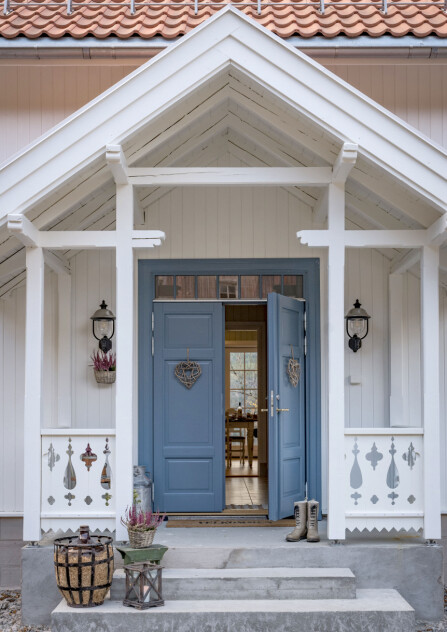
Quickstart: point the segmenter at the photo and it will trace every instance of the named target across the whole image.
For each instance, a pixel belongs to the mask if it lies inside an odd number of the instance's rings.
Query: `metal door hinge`
[[[304,356],[307,356],[307,312],[305,309],[304,314]]]
[[[154,312],[152,312],[151,318],[152,332],[154,332]]]
[[[154,355],[154,336],[152,336],[151,339],[151,351],[153,357]]]

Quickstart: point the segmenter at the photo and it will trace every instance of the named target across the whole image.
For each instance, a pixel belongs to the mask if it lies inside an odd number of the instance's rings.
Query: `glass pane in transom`
[[[238,299],[238,276],[219,276],[219,297],[229,299]]]
[[[303,298],[303,279],[302,275],[285,275],[283,279],[283,295],[298,298]]]
[[[262,278],[262,298],[267,298],[268,294],[273,292],[277,293],[281,293],[281,275],[264,275]]]
[[[179,299],[195,299],[195,276],[189,275],[191,276],[176,276],[176,283],[177,287],[176,298]]]
[[[217,299],[217,287],[216,276],[197,276],[197,299]]]
[[[174,299],[174,276],[156,276],[156,292],[155,294],[156,298],[169,299]]]
[[[246,299],[256,299],[260,297],[259,280],[259,276],[249,275],[241,276],[241,298]]]

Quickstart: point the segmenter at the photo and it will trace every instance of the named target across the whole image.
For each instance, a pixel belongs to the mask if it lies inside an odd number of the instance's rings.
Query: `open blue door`
[[[274,521],[294,514],[294,502],[305,499],[306,474],[305,455],[305,360],[304,346],[305,326],[305,302],[273,293],[268,295],[268,398],[269,456],[269,517]],[[299,363],[299,382],[294,387],[288,375],[288,363],[292,356],[293,349],[293,358]]]
[[[221,512],[224,507],[224,431],[223,390],[224,378],[223,361],[224,339],[224,319],[223,306],[219,303],[176,303],[154,303],[154,464],[155,508],[167,512]],[[188,352],[190,361],[195,361],[200,365],[201,375],[191,387],[187,388],[175,375],[175,369],[178,363],[187,360]]]

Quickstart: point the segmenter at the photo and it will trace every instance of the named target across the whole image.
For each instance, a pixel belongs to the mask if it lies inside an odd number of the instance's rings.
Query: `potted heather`
[[[125,514],[121,519],[121,524],[127,528],[130,546],[137,549],[149,547],[152,543],[154,539],[156,530],[161,523],[163,522],[165,515],[161,515],[158,511],[155,513],[151,511],[145,511],[141,509],[134,503],[131,508],[126,508]]]
[[[97,383],[110,384],[115,382],[116,378],[116,355],[110,352],[106,353],[100,350],[98,350],[92,354],[91,359],[93,363],[95,378]]]

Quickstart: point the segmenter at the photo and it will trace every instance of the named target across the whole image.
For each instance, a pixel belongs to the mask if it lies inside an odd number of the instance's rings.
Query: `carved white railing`
[[[100,529],[113,531],[115,527],[115,430],[46,429],[41,431],[41,527],[44,532],[57,531],[77,530],[81,524],[88,524],[92,530]]]
[[[345,463],[346,481],[345,508],[346,528],[351,531],[355,529],[370,531],[374,529],[419,530],[424,526],[423,447],[423,428],[380,428],[372,429],[356,428],[345,428]]]

